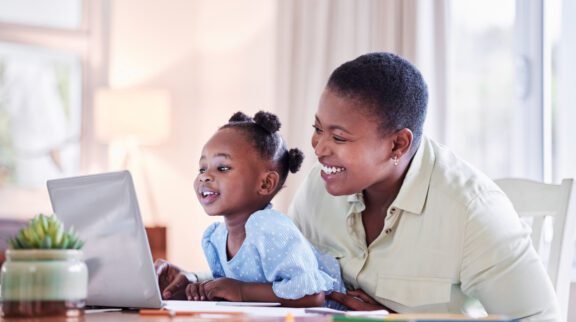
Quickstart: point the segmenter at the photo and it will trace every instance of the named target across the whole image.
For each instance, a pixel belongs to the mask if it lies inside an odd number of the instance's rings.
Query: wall
[[[276,2],[265,0],[226,1],[222,0],[163,0],[149,1],[124,0],[111,2],[109,87],[138,87],[167,89],[172,94],[172,131],[170,140],[160,146],[143,147],[144,166],[147,171],[150,193],[154,198],[160,223],[168,226],[168,256],[170,260],[190,270],[208,269],[200,246],[202,232],[214,219],[207,216],[199,205],[193,189],[193,181],[197,172],[199,156],[203,145],[218,126],[224,124],[234,111],[241,110],[251,113],[264,109],[273,111],[273,97],[275,26]],[[142,187],[143,179],[136,175],[135,179],[145,218],[151,223],[149,202],[145,200],[146,192]]]

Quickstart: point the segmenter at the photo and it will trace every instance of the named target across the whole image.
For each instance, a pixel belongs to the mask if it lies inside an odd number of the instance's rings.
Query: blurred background
[[[203,143],[238,109],[250,114],[264,109],[278,114],[284,124],[281,130],[290,147],[302,148],[307,156],[302,172],[289,178],[286,188],[273,201],[278,209],[286,211],[296,188],[315,160],[309,141],[317,103],[330,71],[344,62],[371,51],[390,51],[409,59],[422,71],[431,91],[426,130],[428,135],[445,144],[493,178],[524,177],[549,182],[576,176],[576,126],[576,61],[576,4],[574,0],[294,0],[290,1],[274,0],[0,0],[0,220],[27,219],[40,212],[52,213],[45,184],[48,179],[129,168],[133,174],[146,226],[164,228],[166,258],[194,271],[207,269],[200,245],[202,231],[215,219],[205,215],[194,194],[193,184]]]

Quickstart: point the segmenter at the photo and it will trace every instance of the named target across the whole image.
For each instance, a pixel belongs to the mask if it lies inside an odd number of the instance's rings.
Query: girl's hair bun
[[[292,173],[296,173],[300,168],[304,158],[304,155],[302,151],[296,148],[288,150],[288,167],[290,172]]]
[[[252,118],[251,118],[245,114],[239,111],[239,112],[234,113],[230,118],[229,121],[229,123],[236,122],[248,122],[252,121]]]
[[[255,114],[254,118],[254,122],[258,125],[263,128],[270,133],[274,133],[278,131],[280,129],[281,125],[281,124],[277,116],[268,112],[260,111]]]

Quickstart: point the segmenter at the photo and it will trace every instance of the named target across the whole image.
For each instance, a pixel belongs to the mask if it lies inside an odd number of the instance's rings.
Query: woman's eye
[[[341,137],[335,136],[333,136],[334,141],[335,141],[340,143],[347,142],[347,140]]]
[[[314,124],[314,125],[311,126],[313,127],[315,132],[318,134],[322,133],[322,129],[318,126]]]
[[[228,166],[221,166],[217,168],[219,169],[218,170],[221,172],[226,172],[230,170],[232,168]]]

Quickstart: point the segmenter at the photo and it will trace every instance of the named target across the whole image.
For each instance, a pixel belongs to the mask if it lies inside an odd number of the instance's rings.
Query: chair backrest
[[[573,188],[574,184],[574,179],[565,179],[559,184],[548,184],[525,179],[506,178],[495,180],[498,186],[506,193],[521,218],[529,218],[528,222],[532,222],[532,241],[534,246],[546,265],[547,271],[554,287],[560,304],[562,318],[565,322],[567,318],[572,262],[574,253],[576,214],[576,192]],[[547,243],[542,236],[546,236],[546,218],[551,218],[552,236],[549,249],[544,247]]]

